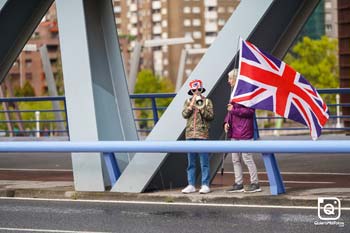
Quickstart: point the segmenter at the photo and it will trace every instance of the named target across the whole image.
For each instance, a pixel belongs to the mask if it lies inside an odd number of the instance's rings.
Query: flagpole
[[[238,70],[238,68],[236,69],[236,67],[237,57],[239,57],[239,45],[241,36],[238,36],[236,51],[236,53],[233,60],[233,67],[234,75],[237,77],[238,72],[234,72],[236,71],[235,70],[239,71]],[[227,153],[223,153],[221,167],[221,176],[223,176],[224,172],[224,161],[227,155]],[[230,104],[232,91],[233,91],[233,87],[230,87],[230,95],[228,104]],[[227,134],[227,132],[225,132],[225,142],[228,139]]]

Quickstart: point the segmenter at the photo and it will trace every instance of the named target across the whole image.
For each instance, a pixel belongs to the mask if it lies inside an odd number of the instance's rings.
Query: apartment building
[[[168,78],[175,84],[177,76],[181,53],[183,49],[190,50],[198,50],[199,53],[188,54],[186,60],[184,80],[188,77],[203,55],[200,51],[210,46],[225,23],[239,3],[239,0],[136,0],[114,0],[114,9],[118,31],[126,69],[128,70],[130,65],[130,55],[137,40],[142,44],[147,40],[165,39],[169,38],[190,37],[193,39],[193,43],[188,44],[166,45],[151,48],[143,47],[140,62],[140,69],[152,69],[157,75]],[[123,39],[129,37],[129,41]]]
[[[54,4],[45,16],[20,54],[10,70],[6,79],[7,87],[13,89],[17,87],[23,87],[26,81],[30,83],[34,89],[36,96],[41,96],[47,92],[47,86],[42,65],[41,55],[38,49],[43,45],[47,46],[49,58],[52,65],[52,69],[55,76],[57,76],[57,63],[59,63],[59,43],[56,8]]]
[[[331,38],[338,38],[338,17],[337,12],[338,14],[337,7],[337,0],[325,0],[324,6],[325,16],[324,14],[325,20],[325,35]]]

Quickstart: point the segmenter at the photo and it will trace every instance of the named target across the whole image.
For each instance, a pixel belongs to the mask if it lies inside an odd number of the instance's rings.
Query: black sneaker
[[[258,192],[262,191],[258,183],[253,183],[249,185],[249,187],[244,191],[247,192],[251,193]]]
[[[236,192],[243,192],[245,191],[244,188],[243,184],[234,184],[232,188],[226,191],[229,192],[233,193]]]

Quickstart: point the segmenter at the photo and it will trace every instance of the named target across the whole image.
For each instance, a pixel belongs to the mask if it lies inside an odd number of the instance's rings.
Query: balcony
[[[153,29],[153,34],[161,34],[162,32],[162,27],[158,25],[156,26],[154,26]]]
[[[205,6],[208,7],[217,7],[218,3],[217,4],[217,0],[205,0]]]
[[[213,43],[216,38],[217,37],[211,36],[207,36],[205,39],[206,46],[207,45],[211,45]]]
[[[218,15],[216,11],[206,11],[205,14],[205,19],[217,19],[218,17]]]
[[[130,7],[129,8],[131,12],[136,12],[137,10],[137,5],[134,3],[130,4]]]
[[[136,24],[138,22],[137,17],[138,16],[134,15],[130,18],[130,23],[132,24]]]
[[[155,13],[157,14],[153,14],[152,17],[153,22],[160,22],[162,17],[161,18],[161,14],[159,13]]]
[[[130,31],[130,35],[135,36],[139,35],[138,34],[138,32],[137,28],[132,28]]]
[[[112,9],[114,9],[114,13],[121,13],[121,7],[120,6],[116,6]]]
[[[216,23],[207,23],[205,26],[205,32],[216,32],[218,31],[218,27]]]
[[[161,2],[159,1],[152,1],[152,9],[155,10],[161,9]]]

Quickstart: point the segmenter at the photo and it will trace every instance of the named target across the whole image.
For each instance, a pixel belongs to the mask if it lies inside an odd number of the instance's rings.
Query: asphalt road
[[[279,165],[286,187],[299,188],[313,188],[346,187],[350,188],[350,155],[346,154],[276,154]],[[0,180],[18,180],[41,181],[73,181],[71,158],[70,153],[41,153],[37,154],[33,153],[0,153]],[[231,156],[227,156],[224,165],[225,176],[217,175],[211,185],[218,187],[232,185],[234,178]],[[260,183],[264,186],[268,185],[268,180],[261,154],[255,154],[254,156],[258,169]],[[249,183],[249,177],[246,166],[243,166],[245,173],[244,177],[246,185]]]
[[[285,233],[292,232],[322,233],[335,232],[350,232],[350,210],[342,210],[340,219],[336,221],[345,223],[343,228],[336,225],[323,225],[315,226],[315,221],[321,221],[318,217],[317,209],[299,209],[246,207],[220,206],[207,206],[199,205],[193,206],[185,205],[153,204],[135,204],[76,202],[72,201],[64,202],[53,201],[0,199],[0,232],[117,232],[129,233],[172,232],[180,233],[191,232],[199,232],[203,233],[210,232],[224,233],[231,232],[281,232]]]
[[[72,169],[71,158],[70,153],[0,153],[0,170],[3,169],[60,169],[58,170],[67,169]]]
[[[280,169],[283,172],[316,172],[339,173],[350,173],[350,154],[276,154]],[[71,158],[69,153],[0,153],[0,169],[54,169],[61,170],[72,169]],[[259,171],[265,170],[261,154],[255,154],[254,157]],[[231,171],[233,170],[230,156],[227,156],[225,162],[225,171]]]

